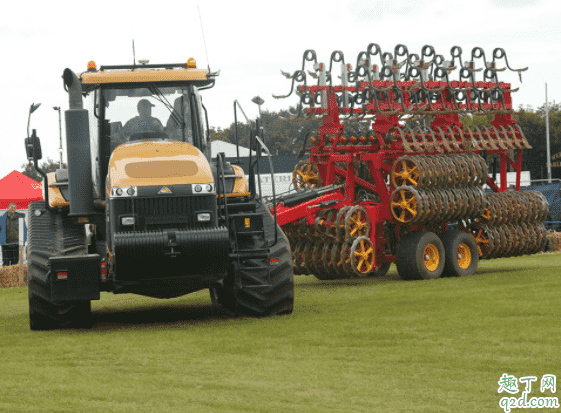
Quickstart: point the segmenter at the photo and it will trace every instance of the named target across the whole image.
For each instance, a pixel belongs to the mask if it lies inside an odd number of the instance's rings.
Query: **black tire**
[[[294,292],[294,279],[291,254],[289,241],[281,228],[277,226],[278,242],[272,247],[267,259],[246,259],[241,266],[237,261],[233,262],[221,287],[214,287],[210,289],[211,300],[213,304],[221,307],[237,316],[246,316],[265,317],[275,315],[291,314],[293,310]],[[268,210],[260,204],[256,211],[262,215],[265,232],[265,238],[270,245],[274,240],[274,219]],[[261,247],[262,240],[255,240],[255,248]],[[269,271],[262,271],[258,269],[268,265]],[[275,265],[269,264],[271,259],[278,259]]]
[[[445,264],[442,277],[455,277],[473,274],[477,270],[479,259],[479,255],[476,242],[472,236],[460,230],[451,230],[438,235],[444,245],[445,255]],[[461,253],[461,257],[457,256]]]
[[[399,274],[402,279],[407,280],[434,279],[440,277],[443,271],[445,263],[445,251],[442,242],[436,234],[426,231],[416,231],[408,234],[401,239],[396,248],[396,258],[395,262]],[[429,252],[431,259],[426,261],[424,256]]]
[[[47,330],[61,328],[90,328],[92,323],[91,301],[54,302],[51,298],[50,277],[47,264],[50,257],[57,256],[73,256],[87,254],[86,236],[84,225],[77,225],[68,217],[66,212],[50,212],[46,210],[44,202],[31,202],[28,209],[29,218],[28,239],[29,250],[28,263],[28,289],[30,330]],[[36,210],[42,213],[38,216],[34,215]]]
[[[368,277],[381,277],[386,275],[389,270],[391,263],[384,263],[386,264],[382,264],[376,271],[373,271],[367,274]]]

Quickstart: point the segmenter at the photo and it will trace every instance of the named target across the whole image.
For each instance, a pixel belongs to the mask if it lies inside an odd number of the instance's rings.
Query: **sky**
[[[31,116],[30,129],[36,129],[41,140],[44,158],[59,159],[59,128],[57,106],[62,108],[64,161],[66,157],[64,113],[68,108],[68,95],[64,92],[61,76],[66,67],[78,72],[85,71],[91,59],[99,65],[133,64],[132,39],[135,44],[136,59],[149,59],[151,63],[181,63],[194,56],[199,67],[221,70],[215,87],[202,93],[211,126],[225,128],[234,121],[233,102],[237,99],[250,119],[258,116],[258,107],[250,100],[257,95],[264,99],[263,110],[279,111],[297,103],[297,97],[279,100],[271,96],[287,94],[291,82],[281,75],[280,70],[291,73],[301,68],[303,51],[314,48],[320,62],[328,63],[332,51],[341,49],[347,62],[356,63],[356,56],[371,43],[378,43],[384,51],[392,51],[397,44],[405,44],[410,52],[420,54],[423,45],[432,45],[438,54],[448,57],[453,46],[462,46],[465,61],[474,47],[482,47],[488,59],[497,46],[505,49],[511,68],[530,67],[523,75],[521,84],[516,73],[500,72],[499,79],[521,89],[513,95],[514,105],[538,107],[544,104],[547,81],[549,102],[561,101],[561,32],[559,22],[561,2],[555,0],[385,1],[366,1],[310,2],[286,0],[279,2],[215,1],[209,2],[173,1],[163,0],[148,3],[107,1],[83,2],[47,2],[32,0],[28,2],[10,2],[4,5],[0,21],[0,122],[0,178],[27,163],[24,146],[30,104],[42,103]]]

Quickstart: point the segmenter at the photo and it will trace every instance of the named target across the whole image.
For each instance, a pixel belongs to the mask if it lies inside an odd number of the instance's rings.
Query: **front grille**
[[[200,196],[174,197],[134,198],[115,200],[115,213],[117,220],[120,215],[131,214],[137,217],[138,223],[135,230],[150,230],[183,229],[212,226],[216,226],[216,206],[217,204],[216,195],[204,195]],[[200,223],[196,221],[195,212],[200,211],[208,211],[212,213],[212,218],[210,223]],[[125,226],[121,229],[125,230]]]

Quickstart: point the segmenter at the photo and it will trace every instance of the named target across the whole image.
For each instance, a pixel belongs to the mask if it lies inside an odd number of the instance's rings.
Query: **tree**
[[[541,106],[535,111],[530,107],[526,107],[520,106],[513,116],[524,133],[533,149],[524,150],[523,161],[523,170],[530,170],[532,179],[547,179],[547,158],[546,135],[545,112],[545,106]],[[554,102],[549,109],[550,137],[550,143],[551,155],[558,154],[561,150],[561,105]],[[552,178],[561,178],[561,168],[553,167],[552,172]]]
[[[298,152],[302,144],[302,140],[308,131],[314,132],[317,131],[320,123],[320,119],[314,119],[300,118],[292,119],[288,110],[281,110],[280,112],[268,111],[262,111],[261,120],[264,131],[263,138],[266,145],[272,154],[287,155],[292,155]],[[210,135],[212,140],[222,140],[232,143],[236,143],[236,126],[234,122],[231,125],[223,130],[219,128],[210,128]],[[249,147],[249,138],[251,129],[255,128],[255,123],[253,120],[251,126],[238,121],[237,128],[238,143],[242,146]]]
[[[26,176],[38,182],[41,182],[43,178],[35,169],[33,162],[30,162],[26,164],[25,163],[21,165],[22,170],[21,173]],[[55,161],[50,158],[47,158],[47,161],[43,161],[40,165],[40,167],[45,173],[54,172],[59,168],[59,162]],[[63,163],[61,168],[65,169],[67,168],[67,164]]]

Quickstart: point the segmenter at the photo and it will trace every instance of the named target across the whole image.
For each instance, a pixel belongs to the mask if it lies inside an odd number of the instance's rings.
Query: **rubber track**
[[[87,253],[85,229],[83,225],[75,225],[65,212],[51,213],[45,210],[44,202],[32,202],[29,206],[29,221],[28,246],[30,253],[28,259],[29,263],[28,268],[30,317],[30,325],[32,329],[48,329],[69,326],[87,326],[90,322],[90,301],[76,303],[52,303],[49,279],[47,279],[49,258],[53,256],[75,256]],[[38,217],[33,214],[37,210],[41,210],[42,214]]]
[[[278,226],[278,242],[271,250],[267,259],[245,259],[242,265],[234,261],[233,269],[225,281],[225,288],[228,292],[222,292],[220,301],[222,306],[238,315],[262,317],[292,313],[294,297],[294,280],[289,242],[283,231]],[[265,237],[268,243],[272,243],[274,239],[274,220],[270,212],[260,204],[255,211],[262,214],[265,233]],[[278,263],[274,265],[269,265],[269,259],[278,258]],[[268,274],[258,267],[269,266]],[[261,242],[256,240],[254,247],[259,248]],[[241,285],[234,285],[236,277]],[[231,299],[232,294],[236,299]]]

